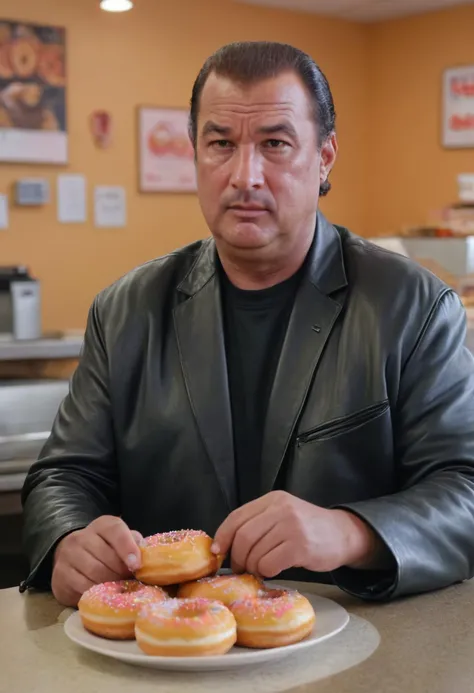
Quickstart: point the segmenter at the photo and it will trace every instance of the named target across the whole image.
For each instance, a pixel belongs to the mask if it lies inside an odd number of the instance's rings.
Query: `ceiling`
[[[474,4],[474,0],[234,0],[237,2],[276,8],[283,8],[342,18],[355,21],[370,22],[417,14],[462,5]]]

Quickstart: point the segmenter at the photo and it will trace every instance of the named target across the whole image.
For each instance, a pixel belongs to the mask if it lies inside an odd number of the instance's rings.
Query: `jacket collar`
[[[312,284],[322,293],[328,296],[347,285],[341,238],[337,229],[329,223],[322,213],[318,211],[314,242],[311,247],[308,260],[307,277]],[[204,241],[200,252],[190,270],[178,286],[178,290],[189,296],[194,296],[212,279],[217,270],[217,250],[213,238]]]

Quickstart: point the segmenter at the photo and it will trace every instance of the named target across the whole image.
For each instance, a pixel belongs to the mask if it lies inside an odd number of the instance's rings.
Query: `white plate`
[[[75,643],[91,651],[134,665],[165,670],[186,671],[211,671],[231,669],[253,665],[257,665],[282,658],[305,649],[314,648],[320,643],[335,635],[345,627],[349,620],[349,615],[345,609],[333,601],[316,595],[305,594],[313,606],[316,614],[316,623],[313,633],[301,642],[289,646],[263,650],[256,650],[234,647],[227,655],[198,657],[162,657],[145,655],[139,648],[135,641],[122,642],[103,639],[92,634],[84,629],[78,612],[73,613],[65,623],[65,633]]]

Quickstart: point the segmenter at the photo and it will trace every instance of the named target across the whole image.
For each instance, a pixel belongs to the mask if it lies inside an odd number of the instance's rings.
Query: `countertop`
[[[35,340],[14,340],[0,339],[0,361],[59,359],[68,359],[79,358],[83,341],[83,336],[66,336],[61,338],[46,338]]]
[[[277,664],[231,673],[210,672],[206,674],[163,672],[126,665],[83,650],[69,641],[64,634],[62,625],[72,611],[59,606],[50,594],[33,593],[21,595],[14,589],[0,591],[0,610],[2,626],[0,630],[0,692],[5,693],[124,693],[132,690],[136,693],[238,693],[361,693],[470,693],[474,691],[474,582],[470,581],[439,592],[401,600],[387,604],[368,604],[360,602],[332,587],[316,585],[295,585],[302,591],[309,591],[334,599],[350,611],[351,619],[346,629],[307,654],[291,656]]]

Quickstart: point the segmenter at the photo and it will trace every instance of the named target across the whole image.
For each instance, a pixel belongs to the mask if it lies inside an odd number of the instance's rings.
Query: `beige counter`
[[[351,613],[351,620],[345,631],[313,650],[310,657],[290,657],[277,665],[268,665],[238,673],[185,674],[144,669],[125,665],[78,648],[65,637],[62,625],[71,612],[60,607],[49,594],[20,595],[16,589],[0,590],[0,692],[7,693],[119,693],[132,691],[136,693],[217,693],[252,692],[331,693],[400,693],[469,693],[474,691],[474,582],[469,582],[438,593],[408,599],[385,605],[368,605],[355,600],[333,588],[312,585],[298,586],[303,591],[311,591],[336,600]]]

